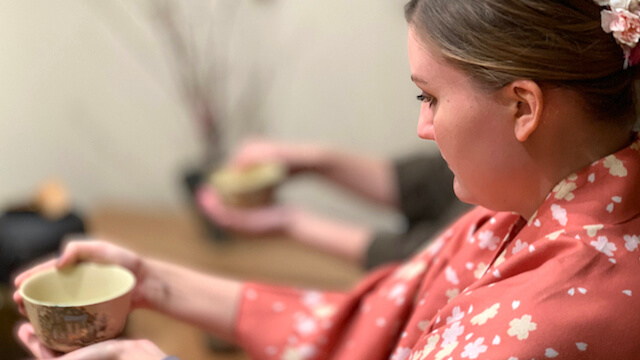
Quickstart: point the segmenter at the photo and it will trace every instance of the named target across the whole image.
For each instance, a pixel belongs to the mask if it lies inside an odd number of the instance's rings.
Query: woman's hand
[[[291,220],[294,209],[286,205],[278,204],[262,207],[243,209],[230,207],[225,205],[219,195],[209,187],[205,186],[198,190],[197,199],[200,206],[209,217],[217,224],[231,230],[252,235],[258,235],[281,232],[286,232]]]
[[[145,271],[142,258],[133,252],[110,243],[102,241],[71,241],[65,247],[60,257],[56,261],[55,259],[36,266],[28,270],[17,276],[14,282],[17,290],[27,278],[34,274],[43,270],[53,267],[62,268],[81,262],[91,262],[107,264],[116,264],[124,267],[130,270],[136,278],[136,285],[132,294],[132,309],[139,307],[145,307],[147,298],[146,293],[149,289],[145,286]],[[24,309],[23,300],[18,291],[16,291],[13,296],[14,301],[18,304],[20,312],[26,315]]]
[[[57,354],[43,345],[36,336],[33,327],[29,324],[25,323],[20,326],[17,334],[19,339],[32,354],[38,359],[79,360],[114,360],[125,359],[148,360],[161,360],[166,356],[156,345],[147,340],[111,340],[102,342],[79,349],[63,355]]]

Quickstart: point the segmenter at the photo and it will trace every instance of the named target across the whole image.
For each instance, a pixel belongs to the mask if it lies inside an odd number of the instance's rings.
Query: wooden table
[[[89,218],[89,230],[102,238],[115,242],[140,253],[180,264],[205,272],[213,272],[240,279],[247,279],[319,289],[349,289],[363,274],[359,267],[327,255],[316,252],[304,246],[282,238],[244,238],[236,236],[222,242],[208,239],[195,215],[186,211],[148,209],[136,209],[114,206],[105,206],[94,211]],[[184,360],[233,359],[249,359],[242,351],[218,355],[208,350],[205,334],[200,330],[150,311],[138,310],[131,314],[127,330],[128,337],[151,339],[166,352],[177,356]]]

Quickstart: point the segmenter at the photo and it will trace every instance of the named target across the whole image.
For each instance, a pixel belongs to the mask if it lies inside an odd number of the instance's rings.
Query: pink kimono
[[[349,293],[306,291],[252,283],[245,286],[237,324],[237,336],[253,359],[309,360],[314,359],[379,359],[406,360],[489,359],[503,360],[560,359],[640,359],[640,159],[640,141],[635,141],[631,146],[596,162],[559,183],[532,217],[528,221],[514,214],[492,211],[478,207],[461,218],[428,248],[400,266],[388,266],[373,272]]]

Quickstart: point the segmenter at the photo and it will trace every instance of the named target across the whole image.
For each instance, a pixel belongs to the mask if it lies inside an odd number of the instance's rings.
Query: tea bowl
[[[274,193],[277,186],[285,178],[286,170],[282,164],[278,163],[263,163],[240,169],[232,168],[228,167],[220,169],[212,174],[209,181],[221,196],[223,202],[228,206],[244,208],[268,205],[273,201]]]
[[[67,352],[118,336],[124,328],[130,310],[131,294],[136,282],[134,275],[128,270],[120,266],[89,263],[83,263],[64,269],[48,269],[33,275],[21,284],[19,291],[23,299],[27,316],[41,342],[48,347],[59,352]]]

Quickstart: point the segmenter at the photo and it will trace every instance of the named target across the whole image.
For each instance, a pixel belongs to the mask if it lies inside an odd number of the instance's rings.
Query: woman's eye
[[[422,102],[428,103],[430,108],[435,104],[436,99],[432,96],[423,93],[417,96],[417,100],[421,101]]]

